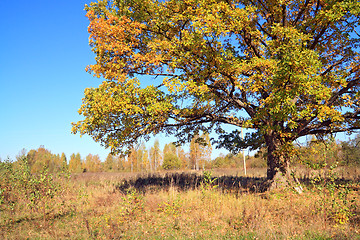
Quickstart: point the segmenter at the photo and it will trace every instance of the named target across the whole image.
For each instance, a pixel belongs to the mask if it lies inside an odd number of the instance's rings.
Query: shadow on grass
[[[343,177],[340,178],[332,179],[328,177],[329,178],[321,178],[321,181],[316,184],[327,184],[332,182],[337,186],[346,186],[349,190],[356,191],[360,191],[360,178],[352,179],[347,179]],[[318,182],[313,180],[316,178],[306,177],[302,177],[298,179],[301,184],[306,187],[311,187],[314,183],[312,182]]]
[[[149,174],[146,176],[139,176],[136,178],[130,179],[126,179],[116,186],[116,189],[125,194],[127,193],[129,189],[133,188],[142,193],[150,191],[165,190],[169,190],[170,187],[174,187],[182,191],[193,190],[198,188],[206,182],[204,175],[199,175],[195,173],[168,173],[164,175]],[[233,176],[222,176],[220,177],[213,177],[211,180],[213,186],[217,186],[216,188],[225,193],[233,193],[237,195],[245,193],[259,193],[267,190],[263,187],[267,177],[255,177]],[[303,186],[310,187],[313,179],[304,177],[299,179],[300,182]],[[342,178],[338,178],[335,182],[340,185],[345,185],[350,183],[359,182]],[[359,191],[358,186],[351,190]]]
[[[145,176],[141,176],[135,179],[125,180],[115,187],[124,194],[126,194],[129,188],[134,188],[140,192],[144,193],[148,191],[165,190],[169,190],[170,187],[174,187],[178,189],[183,191],[192,190],[200,187],[205,181],[205,177],[202,175],[198,175],[194,173],[168,173],[163,176],[152,174]],[[213,186],[217,186],[217,188],[223,192],[229,192],[237,194],[241,194],[245,192],[258,192],[258,189],[260,189],[261,185],[266,179],[261,177],[250,177],[228,176],[222,176],[220,177],[213,177],[211,180]]]

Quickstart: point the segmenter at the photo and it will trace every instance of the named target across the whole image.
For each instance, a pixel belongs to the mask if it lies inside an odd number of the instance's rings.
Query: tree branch
[[[300,10],[297,15],[297,16],[292,25],[295,26],[296,26],[297,22],[299,21],[306,9],[309,3],[309,0],[306,0],[305,4],[304,5]]]
[[[354,79],[353,80],[348,82],[346,87],[343,88],[337,92],[333,94],[333,95],[329,100],[327,103],[328,107],[329,106],[333,105],[336,100],[342,95],[346,93],[349,89],[359,84],[360,80],[360,77]]]
[[[343,58],[333,64],[329,67],[322,73],[319,75],[323,76],[327,74],[329,72],[335,67],[341,64],[346,58],[345,55]]]
[[[314,38],[314,41],[310,47],[310,49],[313,49],[311,50],[315,49],[315,48],[318,43],[320,39],[324,34],[325,33],[327,28],[328,28],[329,24],[326,24],[326,26],[323,26],[321,30],[318,35]]]

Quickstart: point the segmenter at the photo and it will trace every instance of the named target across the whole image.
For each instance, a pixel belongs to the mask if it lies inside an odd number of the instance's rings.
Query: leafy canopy
[[[218,144],[229,149],[250,146],[258,147],[265,141],[264,136],[274,136],[283,145],[308,134],[326,134],[359,129],[359,83],[360,79],[359,54],[359,21],[360,3],[356,0],[248,0],[170,0],[166,1],[152,0],[101,0],[86,7],[89,20],[90,45],[96,56],[96,64],[87,67],[87,71],[105,79],[99,87],[87,89],[79,112],[85,119],[73,124],[73,133],[88,134],[115,152],[126,150],[141,139],[162,132],[176,136],[180,142],[189,142],[197,132],[215,130],[220,136]],[[247,135],[244,141],[240,141],[238,132],[226,133],[223,128],[226,124],[254,129],[255,133]]]

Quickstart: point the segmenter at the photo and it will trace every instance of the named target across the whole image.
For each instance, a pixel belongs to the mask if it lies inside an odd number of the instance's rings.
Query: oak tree
[[[87,71],[105,79],[99,87],[86,89],[82,105],[79,112],[85,118],[73,125],[73,133],[87,134],[115,152],[124,150],[139,142],[161,132],[177,136],[179,143],[189,142],[196,133],[214,131],[219,134],[218,145],[235,151],[250,146],[254,147],[267,146],[267,177],[270,181],[282,176],[288,177],[289,160],[293,151],[293,141],[309,134],[324,135],[360,129],[359,88],[360,77],[359,56],[359,20],[360,4],[358,0],[120,0],[100,0],[86,6],[92,50],[96,55],[96,63],[87,67]],[[239,131],[226,132],[226,125],[249,128],[254,130],[241,141]]]

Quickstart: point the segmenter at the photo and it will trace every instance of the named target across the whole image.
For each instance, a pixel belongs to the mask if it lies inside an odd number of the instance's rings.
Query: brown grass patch
[[[183,191],[175,185],[176,179],[164,188],[147,186],[145,191],[136,191],[134,187],[130,187],[125,191],[117,191],[118,184],[125,181],[135,181],[136,174],[98,174],[86,173],[73,176],[64,186],[66,191],[56,199],[57,207],[48,212],[47,227],[40,224],[41,214],[34,213],[30,215],[20,209],[10,218],[11,214],[3,209],[0,216],[0,239],[7,239],[136,239],[276,239],[360,239],[359,211],[360,207],[360,201],[359,192],[354,191],[349,194],[349,198],[354,199],[353,215],[349,220],[341,224],[325,214],[323,210],[331,208],[331,202],[324,201],[325,194],[308,189],[301,195],[295,193],[288,189],[262,193],[251,193],[247,191],[236,191],[218,187],[213,188],[200,183]],[[236,175],[229,177],[229,181],[244,178]],[[217,176],[221,179],[221,175],[218,171]]]

